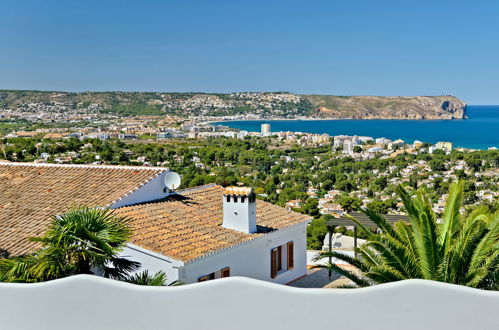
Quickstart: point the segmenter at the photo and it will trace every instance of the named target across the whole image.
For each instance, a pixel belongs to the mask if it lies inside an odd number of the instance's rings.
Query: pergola
[[[333,251],[332,250],[332,238],[335,228],[339,226],[346,226],[344,227],[353,226],[354,228],[354,257],[357,258],[357,228],[358,224],[348,217],[342,216],[344,217],[334,218],[326,221],[329,233],[329,252]],[[370,219],[366,214],[358,212],[359,213],[350,213],[349,216],[353,217],[361,224],[365,227],[370,228],[378,228],[378,226],[373,222]],[[408,223],[410,219],[404,215],[393,215],[383,214],[388,223],[393,224],[402,221]],[[331,270],[329,275],[331,277]],[[331,262],[331,256],[329,261]]]

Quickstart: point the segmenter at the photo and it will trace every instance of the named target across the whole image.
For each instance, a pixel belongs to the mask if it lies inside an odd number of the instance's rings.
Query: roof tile
[[[28,237],[42,235],[49,225],[51,216],[61,214],[73,205],[98,206],[105,206],[110,204],[167,169],[153,168],[144,168],[113,166],[99,166],[57,165],[18,163],[0,163],[0,250],[5,250],[12,255],[20,255],[30,253],[39,246],[37,243],[28,241]]]
[[[222,249],[242,243],[263,235],[268,231],[280,229],[308,221],[309,217],[257,199],[257,223],[259,230],[256,234],[249,234],[222,227],[223,215],[223,204],[222,197],[226,189],[217,185],[207,185],[180,191],[176,194],[158,201],[123,207],[116,210],[117,214],[128,217],[134,231],[131,242],[138,246],[175,259],[187,262]]]

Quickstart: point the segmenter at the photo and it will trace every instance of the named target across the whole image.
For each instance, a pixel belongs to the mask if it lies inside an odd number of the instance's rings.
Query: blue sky
[[[345,1],[184,1],[20,1],[0,0],[0,89],[85,90],[178,91],[224,92],[241,91],[286,91],[309,94],[362,95],[429,95],[454,94],[470,104],[499,104],[499,1],[425,1]]]

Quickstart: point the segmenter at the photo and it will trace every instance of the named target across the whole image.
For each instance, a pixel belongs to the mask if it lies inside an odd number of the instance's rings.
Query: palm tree
[[[167,275],[163,271],[159,271],[151,276],[148,271],[144,270],[143,272],[137,273],[126,277],[122,279],[125,283],[126,282],[139,285],[152,286],[167,286]]]
[[[132,233],[127,223],[127,219],[116,216],[112,210],[106,209],[82,207],[76,207],[61,215],[53,216],[52,223],[44,236],[30,239],[41,243],[42,247],[36,254],[8,259],[0,259],[0,281],[21,282],[36,282],[59,278],[77,274],[98,274],[109,278],[120,279],[139,268],[140,264],[118,256],[130,238]]]
[[[465,217],[461,213],[463,198],[463,181],[451,183],[442,219],[438,221],[432,209],[432,203],[424,190],[417,190],[414,198],[400,186],[396,190],[403,203],[410,223],[398,222],[393,225],[389,224],[383,216],[369,209],[364,210],[365,214],[382,230],[382,234],[374,236],[356,220],[352,218],[363,231],[370,236],[367,242],[358,249],[358,259],[338,252],[322,252],[317,260],[330,256],[351,264],[360,270],[360,276],[334,264],[320,266],[337,272],[345,276],[361,287],[376,284],[415,278],[433,280],[479,288],[495,290],[499,289],[499,212],[491,214],[486,206],[478,207]]]

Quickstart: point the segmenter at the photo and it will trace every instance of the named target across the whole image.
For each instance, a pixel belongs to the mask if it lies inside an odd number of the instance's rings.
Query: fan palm
[[[122,279],[125,283],[126,282],[139,285],[152,286],[167,286],[167,276],[165,272],[159,271],[152,275],[146,270],[144,271],[130,275]],[[174,281],[171,285],[176,285],[179,283]]]
[[[53,217],[52,223],[44,236],[30,239],[41,243],[42,248],[33,255],[0,260],[0,280],[7,281],[38,282],[78,274],[100,274],[106,277],[119,279],[125,276],[130,272],[137,270],[140,264],[118,256],[130,238],[132,233],[127,223],[127,219],[116,216],[112,210],[86,207],[76,207],[64,214]]]
[[[451,184],[442,219],[438,222],[429,198],[421,188],[413,198],[401,185],[396,190],[405,207],[409,223],[399,222],[392,225],[381,215],[369,209],[364,210],[365,214],[381,229],[382,233],[375,236],[371,235],[366,243],[358,249],[358,258],[354,258],[339,252],[323,252],[316,258],[333,257],[349,263],[360,270],[360,275],[349,271],[334,264],[319,266],[336,271],[350,279],[358,286],[365,286],[413,278],[433,280],[479,288],[497,290],[499,286],[499,213],[491,214],[486,207],[478,207],[465,217],[460,212],[463,200],[463,182],[455,182]],[[352,218],[363,231],[370,235],[369,230]]]

